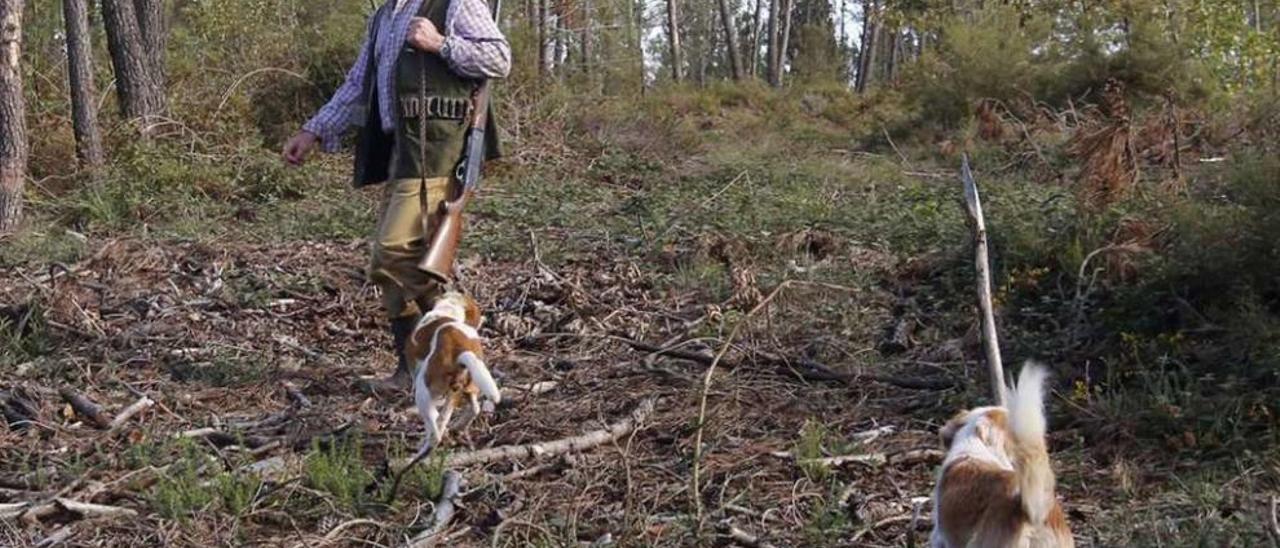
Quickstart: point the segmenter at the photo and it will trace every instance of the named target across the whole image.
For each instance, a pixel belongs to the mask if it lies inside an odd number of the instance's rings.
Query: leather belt
[[[427,119],[462,120],[467,119],[471,108],[471,102],[469,98],[458,98],[435,96],[403,97],[399,98],[400,113],[403,118],[418,118],[423,116]]]

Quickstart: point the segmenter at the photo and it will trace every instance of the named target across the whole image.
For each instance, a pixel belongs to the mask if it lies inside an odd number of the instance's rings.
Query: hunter
[[[365,379],[360,387],[376,395],[403,394],[412,382],[412,371],[404,352],[405,342],[419,318],[444,288],[416,266],[427,250],[429,236],[439,221],[438,209],[457,183],[451,176],[463,152],[472,105],[472,94],[482,79],[505,78],[511,67],[510,47],[485,0],[386,0],[372,17],[363,46],[345,81],[329,102],[284,145],[283,159],[291,165],[302,165],[317,144],[327,153],[341,149],[341,136],[350,129],[359,127],[353,181],[356,188],[388,182],[371,254],[370,281],[380,288],[398,362],[395,372],[387,379]],[[499,155],[492,115],[488,117],[486,157],[491,160]]]

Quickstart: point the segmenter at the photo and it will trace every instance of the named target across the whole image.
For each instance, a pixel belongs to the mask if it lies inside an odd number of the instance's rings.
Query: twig
[[[65,525],[56,530],[56,531],[35,544],[35,548],[46,548],[59,545],[70,539],[75,533],[74,529],[69,525]]]
[[[440,497],[435,506],[433,522],[430,527],[412,539],[408,545],[412,548],[433,546],[435,537],[445,530],[456,512],[455,502],[461,489],[462,481],[462,475],[454,470],[449,470],[444,473],[442,492]]]
[[[705,423],[707,403],[712,378],[718,364],[722,361],[743,327],[748,323],[751,318],[776,298],[784,289],[790,285],[790,280],[785,280],[780,283],[745,316],[734,327],[713,360],[708,366],[704,376],[699,401],[698,417],[695,435],[690,494],[695,506],[695,516],[698,529],[702,528],[703,510],[700,492],[700,464],[702,453],[702,442]]]
[[[774,457],[785,459],[794,459],[797,465],[804,465],[815,464],[827,467],[838,467],[845,464],[854,463],[875,467],[883,465],[888,461],[887,456],[883,453],[855,454],[821,458],[810,458],[804,459],[796,457],[793,453],[785,451],[779,451],[771,453]]]
[[[109,431],[114,431],[119,429],[135,415],[153,406],[156,403],[148,397],[144,396],[120,412],[109,424]]]
[[[991,283],[991,278],[986,229],[979,194],[969,166],[968,155],[964,154],[962,158],[961,177],[964,189],[965,209],[970,221],[975,247],[975,263],[978,281],[977,292],[981,317],[983,341],[989,367],[990,381],[996,404],[1004,407],[1007,402],[1006,388],[996,326],[994,316]]]
[[[383,529],[387,528],[387,524],[371,519],[352,519],[336,526],[327,533],[321,540],[320,545],[326,545],[336,540],[341,532],[352,527],[363,525],[371,525]]]
[[[861,529],[851,538],[851,542],[855,544],[864,536],[873,531],[896,523],[907,522],[911,522],[913,518],[913,514],[904,514],[890,517],[880,520]]]

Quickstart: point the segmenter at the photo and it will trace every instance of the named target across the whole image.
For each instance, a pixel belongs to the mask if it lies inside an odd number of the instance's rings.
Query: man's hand
[[[314,149],[318,142],[318,137],[310,132],[303,130],[294,135],[284,146],[282,154],[283,159],[290,165],[301,166],[305,161],[310,152]]]
[[[422,17],[414,17],[410,23],[406,38],[406,42],[419,50],[431,53],[439,53],[443,47],[445,42],[445,38],[430,20]]]

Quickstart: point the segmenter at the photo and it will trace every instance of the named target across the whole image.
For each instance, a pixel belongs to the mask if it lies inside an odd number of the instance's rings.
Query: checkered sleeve
[[[446,23],[446,44],[442,52],[454,73],[473,78],[505,78],[511,69],[511,52],[509,43],[498,27],[486,0],[455,0],[450,7]]]
[[[373,76],[366,74],[371,40],[366,39],[361,51],[343,83],[328,102],[302,128],[320,138],[322,151],[335,152],[341,148],[341,137],[351,126],[359,122],[357,118],[364,111],[358,103],[363,88],[364,78]]]

